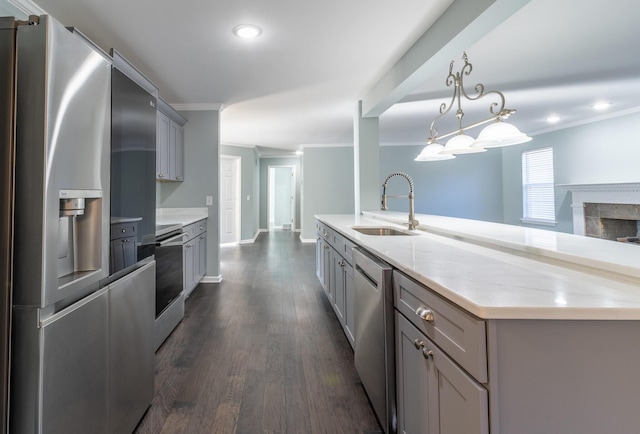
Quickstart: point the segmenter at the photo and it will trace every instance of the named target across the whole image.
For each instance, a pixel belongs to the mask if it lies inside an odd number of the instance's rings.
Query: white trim
[[[7,2],[28,16],[31,15],[39,15],[37,16],[48,14],[46,11],[36,4],[31,0],[7,0]]]
[[[615,112],[609,113],[594,117],[582,120],[564,124],[542,129],[527,133],[531,136],[534,136],[547,133],[592,123],[623,116],[635,113],[640,112],[640,106],[639,106]]]
[[[181,111],[223,111],[225,107],[222,103],[190,103],[182,104],[174,103],[170,105],[176,110]]]
[[[221,275],[213,276],[207,276],[205,275],[200,281],[200,283],[218,283],[222,282],[222,277]]]
[[[302,148],[324,148],[343,147],[352,147],[355,145],[352,143],[334,143],[332,144],[303,144],[299,146]]]
[[[227,244],[237,244],[241,240],[242,214],[242,199],[243,195],[242,188],[242,157],[233,155],[220,154],[218,163],[219,169],[219,180],[220,188],[223,187],[221,166],[222,160],[231,160],[233,165],[236,177],[235,182],[235,188],[236,192],[234,212],[235,216],[234,225],[234,240],[230,243],[224,243]],[[219,210],[218,214],[220,223],[222,221],[221,214],[222,208],[220,204],[222,201],[222,195],[219,190]]]
[[[301,234],[299,238],[302,243],[314,243],[318,240],[315,238],[307,239],[302,237],[302,235]]]
[[[584,203],[632,204],[640,204],[640,183],[611,183],[603,184],[569,184],[557,185],[556,187],[570,190],[572,194],[573,230],[573,234],[586,235],[584,208]]]
[[[251,239],[244,240],[240,240],[239,244],[249,244],[254,243],[261,232],[268,232],[265,230],[260,230],[256,232],[255,236]]]
[[[525,224],[543,225],[546,226],[554,226],[558,223],[554,220],[535,219],[533,218],[521,218],[520,221]]]

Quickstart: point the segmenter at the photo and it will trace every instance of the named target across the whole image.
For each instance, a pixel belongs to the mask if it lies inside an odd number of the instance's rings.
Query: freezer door
[[[42,312],[38,309],[14,308],[14,325],[16,330],[13,341],[10,418],[10,433],[63,433],[68,434],[107,433],[107,349],[108,289],[104,288],[46,319],[41,319]]]
[[[153,399],[154,391],[154,362],[155,284],[155,260],[109,285],[109,408],[108,412],[110,433],[128,433],[133,431]]]

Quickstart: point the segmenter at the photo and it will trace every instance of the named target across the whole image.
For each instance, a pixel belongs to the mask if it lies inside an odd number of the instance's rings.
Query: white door
[[[292,166],[273,166],[269,168],[269,229],[295,229],[295,168]]]
[[[240,213],[239,209],[240,201],[239,197],[240,193],[239,183],[240,179],[240,157],[220,156],[220,244],[238,243],[240,239],[239,228]]]

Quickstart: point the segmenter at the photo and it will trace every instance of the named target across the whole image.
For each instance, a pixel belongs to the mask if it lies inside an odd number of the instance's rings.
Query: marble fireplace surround
[[[574,234],[595,236],[593,225],[597,215],[601,213],[613,215],[603,215],[600,217],[617,218],[622,218],[632,220],[640,220],[640,214],[634,218],[632,214],[635,209],[639,209],[634,205],[640,205],[640,182],[638,183],[583,184],[571,184],[557,185],[557,187],[569,190],[572,194],[573,230]],[[589,205],[587,209],[585,204],[606,204],[629,205],[614,210],[609,206],[597,206]],[[586,227],[589,220],[589,228]]]

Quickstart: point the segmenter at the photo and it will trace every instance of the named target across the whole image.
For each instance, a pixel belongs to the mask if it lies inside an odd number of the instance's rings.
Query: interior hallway
[[[223,279],[222,284],[200,284],[187,300],[185,317],[156,354],[155,398],[136,433],[319,433],[382,433],[353,366],[353,353],[338,321],[315,275],[315,244],[301,244],[297,233],[281,231],[260,234],[255,243],[221,249],[221,268]]]

